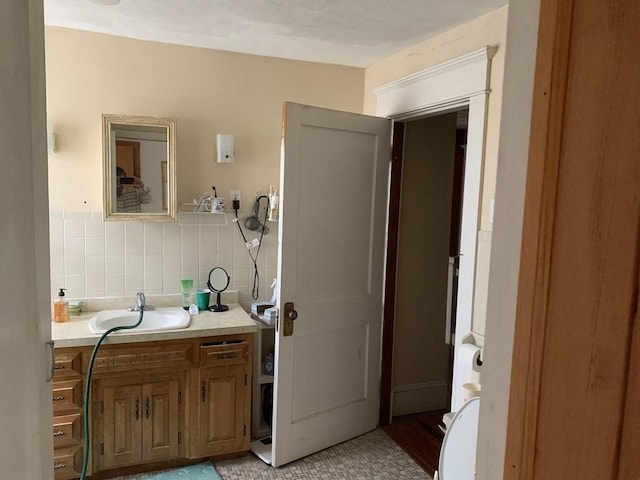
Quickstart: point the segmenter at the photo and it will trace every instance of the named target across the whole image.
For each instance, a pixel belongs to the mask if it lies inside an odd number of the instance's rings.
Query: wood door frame
[[[467,155],[464,183],[463,217],[461,231],[461,248],[465,253],[461,259],[458,297],[459,315],[454,350],[462,344],[462,340],[472,329],[473,303],[475,288],[475,279],[482,171],[484,160],[491,60],[497,51],[496,47],[485,47],[373,89],[378,100],[376,114],[400,121],[416,119],[431,115],[436,115],[462,108],[469,108]],[[395,298],[395,281],[385,284],[385,305],[383,323],[382,368],[379,421],[380,425],[387,425],[391,420],[393,351],[394,340],[393,335],[395,320],[395,304],[387,306],[387,302]],[[399,187],[391,193],[388,220],[387,256],[385,274],[388,280],[391,271],[395,276],[397,255],[388,248],[391,244],[397,249],[398,224],[390,221],[399,214],[399,198],[394,201],[392,194],[400,195]],[[451,399],[452,408],[462,402],[454,393]],[[454,368],[452,383],[456,382],[457,373]]]
[[[640,5],[623,1],[609,5],[593,0],[541,0],[541,5],[517,305],[504,470],[504,480],[529,480],[547,477],[551,471],[563,478],[569,468],[578,477],[589,471],[591,478],[631,479],[639,476],[640,414],[637,407],[640,396],[640,319],[639,312],[640,256],[640,169],[637,165],[638,140],[634,130],[627,125],[637,125],[640,96],[637,87],[640,71],[633,59],[640,39],[634,27],[640,19]],[[566,251],[588,252],[575,267],[575,279],[568,288]],[[587,316],[565,314],[582,301],[594,306]],[[599,24],[597,40],[588,26]],[[585,152],[579,140],[596,148]],[[561,334],[572,327],[577,336]],[[602,98],[592,101],[594,92],[601,92]],[[558,392],[563,392],[563,402],[557,402]]]

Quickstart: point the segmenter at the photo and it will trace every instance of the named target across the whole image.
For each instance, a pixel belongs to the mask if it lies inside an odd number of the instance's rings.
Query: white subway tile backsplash
[[[144,228],[142,222],[127,222],[125,226],[124,242],[125,246],[125,256],[143,254],[144,250]]]
[[[214,253],[210,254],[200,254],[198,263],[200,271],[208,272],[212,269],[217,266],[218,256]]]
[[[253,282],[253,264],[232,215],[179,214],[183,222],[132,222],[102,221],[102,211],[90,212],[50,212],[51,295],[56,296],[59,287],[67,288],[69,298],[116,296],[134,296],[138,290],[150,294],[180,294],[180,278],[192,278],[197,288],[206,288],[209,271],[218,266],[225,268],[231,277],[230,288],[239,291],[239,301],[244,305],[250,305]],[[272,231],[268,237],[264,236],[258,261],[260,276],[261,299],[271,296],[270,284],[276,271],[277,251],[277,236]],[[248,239],[260,237],[254,232],[245,232]]]
[[[217,242],[218,254],[222,253],[224,254],[229,253],[233,253],[234,230],[229,226],[224,227],[219,227],[217,232],[218,234],[217,238]]]
[[[163,285],[163,277],[161,272],[152,272],[146,271],[144,275],[144,287],[143,291],[148,294],[153,290],[158,291],[162,291]]]
[[[146,254],[144,257],[144,269],[145,273],[157,273],[162,274],[163,270],[163,256],[158,254]]]
[[[199,252],[199,229],[198,225],[183,225],[181,233],[181,248],[182,252],[197,253]]]
[[[216,267],[217,266],[221,267],[228,271],[230,275],[233,269],[233,254],[227,253],[219,253]]]
[[[54,237],[50,232],[50,257],[64,257],[64,239],[62,235]]]
[[[125,295],[129,295],[134,296],[137,292],[144,291],[144,278],[143,274],[127,274],[125,277]]]
[[[85,255],[85,238],[64,238],[64,256],[76,256]]]
[[[217,253],[217,234],[218,227],[214,226],[202,225],[199,229],[199,251],[201,254],[208,253]]]
[[[165,271],[162,276],[163,282],[163,294],[176,294],[180,293],[180,282],[181,276],[179,272],[169,272]]]
[[[71,275],[67,274],[64,281],[65,285],[63,286],[67,289],[66,296],[69,298],[82,298],[86,297],[86,275]]]
[[[85,256],[73,255],[66,255],[64,261],[65,275],[83,275],[86,273],[85,266]]]
[[[124,222],[105,222],[105,253],[107,256],[124,255],[125,250],[124,247]]]
[[[124,257],[125,263],[125,273],[127,276],[132,275],[140,275],[144,273],[144,255],[127,255]]]
[[[88,297],[100,297],[105,296],[106,288],[105,281],[105,277],[104,273],[100,274],[89,274],[88,272],[86,280],[86,291]]]
[[[85,220],[85,233],[87,238],[105,238],[105,226],[103,221],[94,219]]]
[[[198,254],[190,253],[183,253],[181,259],[181,272],[198,272],[199,268],[198,262],[199,258]]]
[[[123,255],[119,255],[117,256],[105,256],[106,275],[119,274],[125,274],[125,260]]]
[[[163,248],[163,230],[162,223],[156,222],[146,222],[144,225],[144,251],[145,255],[154,254],[162,254]]]
[[[163,225],[163,255],[179,255],[181,250],[181,228],[179,224],[165,222]]]
[[[163,272],[166,273],[170,272],[174,273],[179,274],[181,270],[181,262],[180,253],[173,255],[163,255]]]
[[[85,251],[87,256],[98,256],[105,257],[105,241],[104,237],[100,238],[101,237],[87,237],[86,240]]]
[[[52,278],[56,276],[63,276],[65,271],[64,268],[64,256],[50,256],[50,273]]]
[[[86,256],[86,271],[87,275],[100,275],[104,278],[104,275],[106,271],[105,266],[105,257],[96,255],[97,256]],[[104,285],[104,279],[102,284]],[[102,288],[104,291],[104,286]]]
[[[77,219],[64,219],[64,233],[66,238],[85,238],[85,219],[75,218]]]
[[[109,273],[105,276],[106,286],[106,296],[123,296],[125,291],[125,277],[124,273],[114,274]]]

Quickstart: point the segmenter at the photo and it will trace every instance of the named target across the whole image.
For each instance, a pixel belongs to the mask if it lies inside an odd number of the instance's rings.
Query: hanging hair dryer
[[[260,195],[255,200],[251,214],[246,217],[244,221],[244,225],[247,229],[252,231],[256,231],[262,234],[269,234],[269,228],[260,221],[258,217],[260,209],[260,200],[264,198],[269,202],[268,196],[264,195]],[[268,212],[268,205],[267,210]],[[266,214],[265,217],[266,220]]]

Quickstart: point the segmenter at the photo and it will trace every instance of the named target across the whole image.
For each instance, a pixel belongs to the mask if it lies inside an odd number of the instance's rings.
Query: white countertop
[[[135,329],[118,332],[108,336],[102,344],[109,344],[143,342],[235,334],[250,333],[257,331],[256,322],[237,304],[229,304],[229,311],[216,313],[205,311],[197,315],[192,315],[190,326],[184,329],[152,332],[136,332]],[[89,329],[89,321],[96,312],[84,312],[78,316],[71,316],[70,322],[60,323],[52,323],[52,338],[56,347],[93,346],[101,335],[92,333]]]

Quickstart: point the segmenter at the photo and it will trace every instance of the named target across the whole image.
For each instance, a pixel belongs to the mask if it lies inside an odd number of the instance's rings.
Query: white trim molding
[[[395,416],[419,413],[427,411],[440,410],[446,408],[448,388],[448,382],[444,381],[430,381],[413,384],[398,385],[393,388],[393,408],[392,415]]]
[[[469,109],[463,200],[458,291],[454,359],[453,383],[451,404],[454,411],[461,406],[463,399],[456,394],[458,373],[455,368],[455,357],[462,340],[471,330],[472,326],[479,223],[480,217],[482,175],[483,171],[491,64],[491,60],[497,51],[497,47],[487,46],[373,89],[373,93],[377,96],[377,115],[400,120],[409,120],[463,108]]]
[[[489,85],[491,60],[497,51],[497,47],[486,46],[477,50],[378,87],[371,91],[377,96],[377,115],[388,117],[400,120],[423,114],[451,109],[465,105],[471,97],[488,94],[490,90]]]

